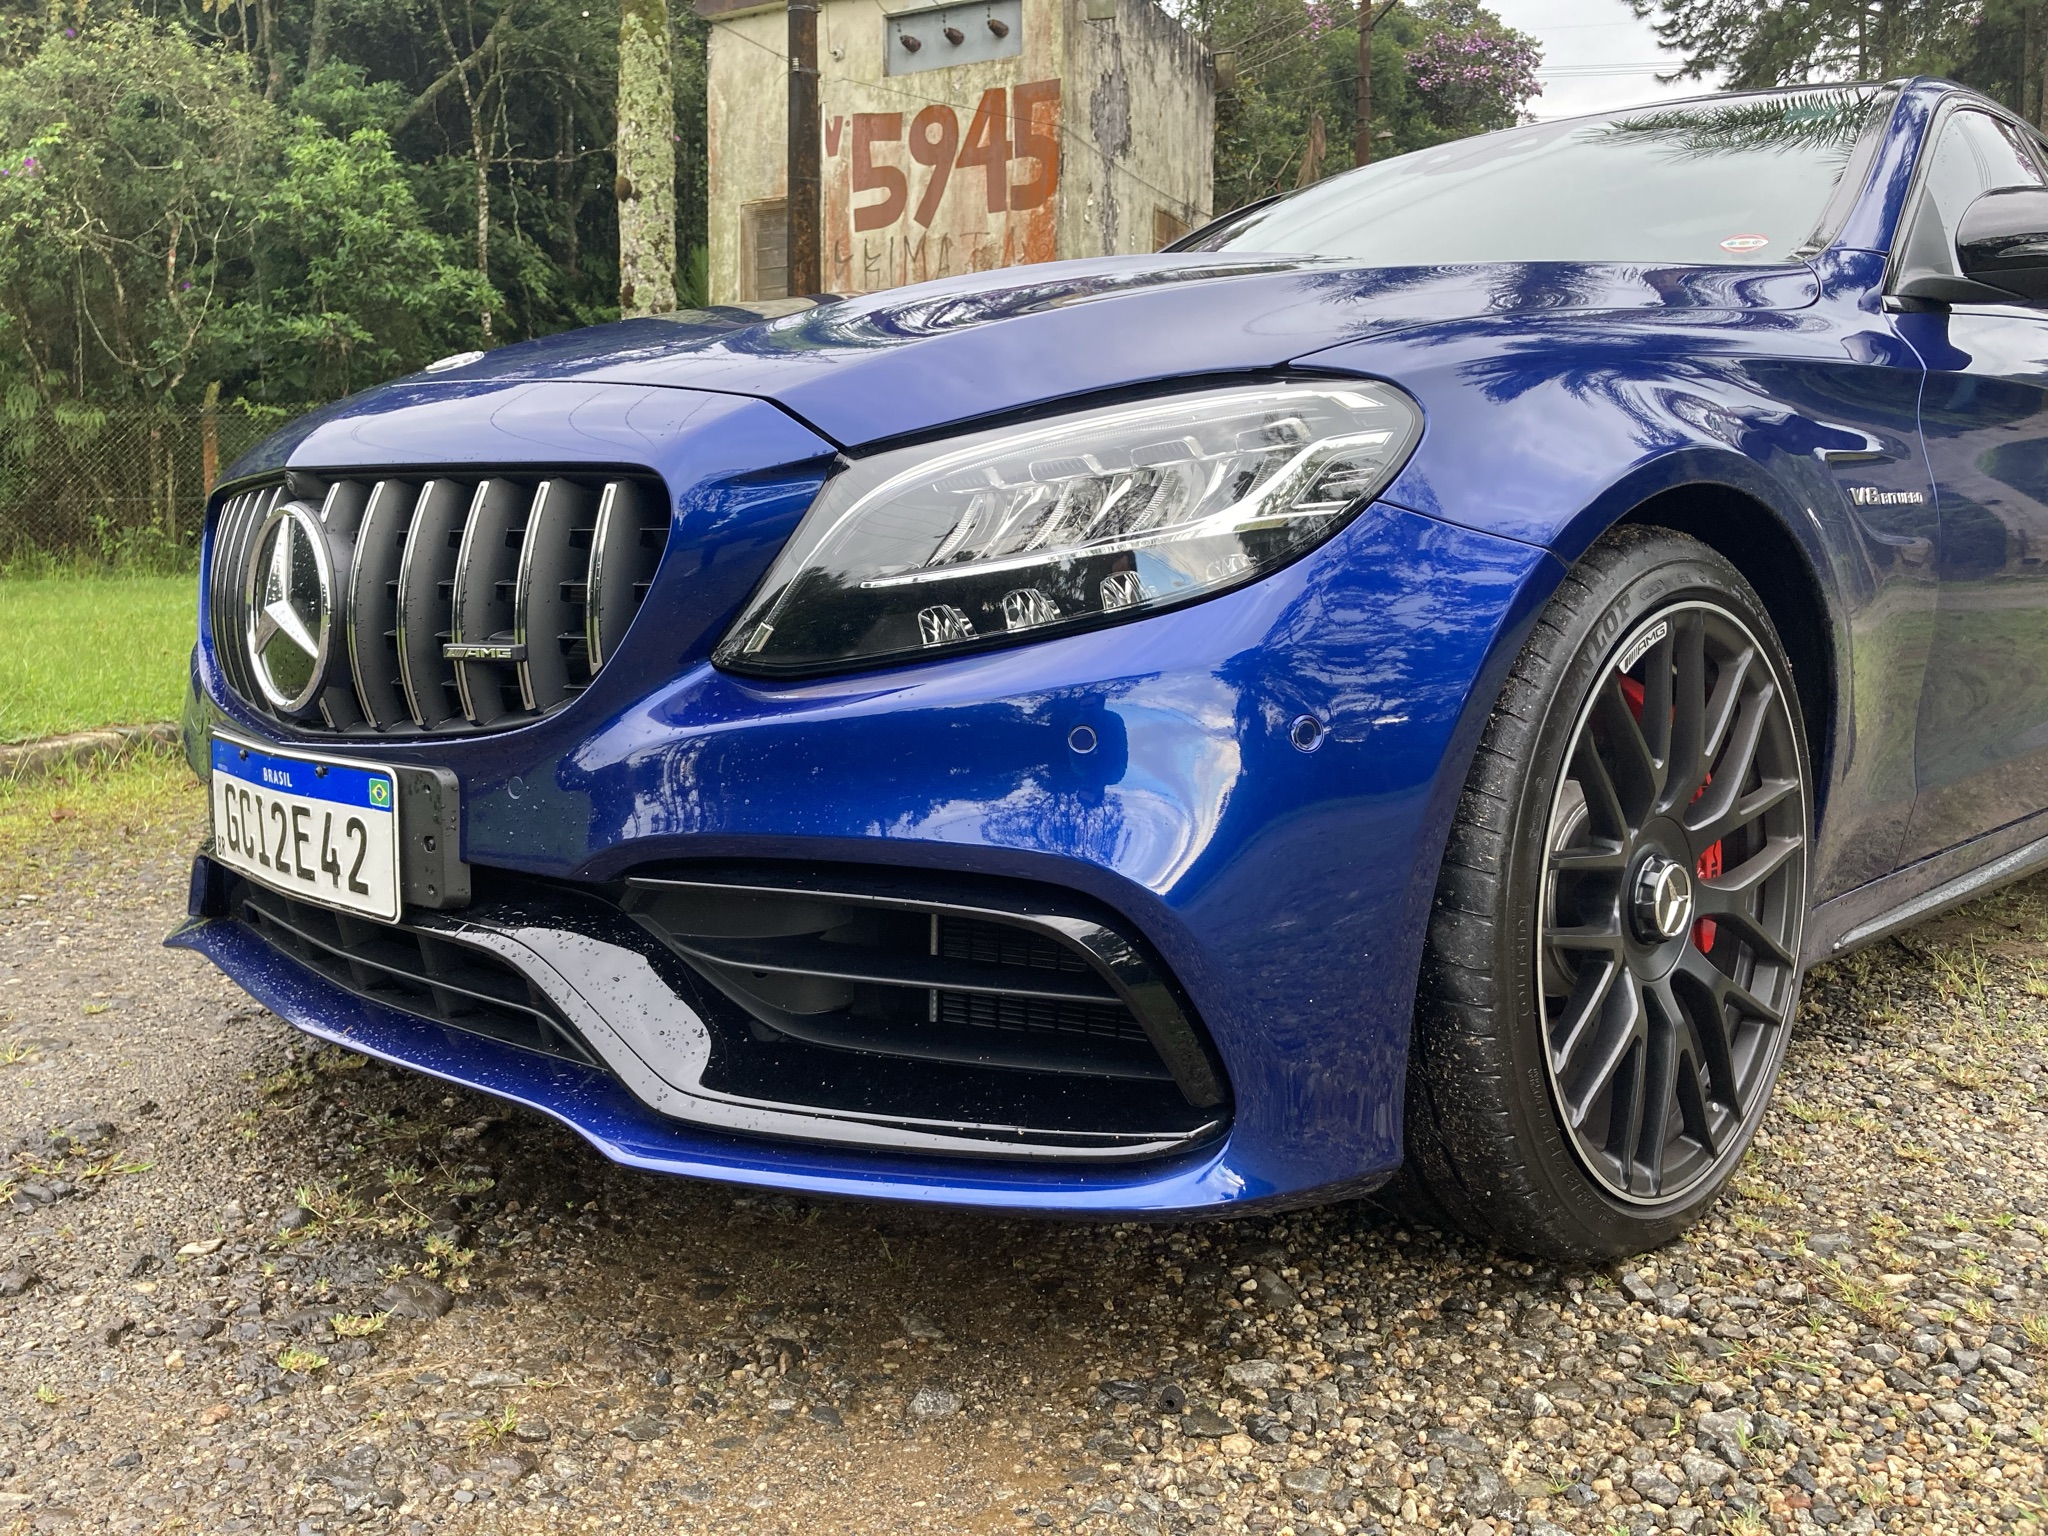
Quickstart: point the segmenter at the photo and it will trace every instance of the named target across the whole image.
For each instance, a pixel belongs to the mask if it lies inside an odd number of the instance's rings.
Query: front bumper
[[[1227,1128],[1131,1161],[853,1145],[818,1124],[717,1130],[661,1109],[615,1074],[508,1046],[357,997],[279,954],[239,920],[196,912],[173,941],[204,953],[262,1002],[309,1033],[543,1110],[629,1165],[792,1190],[1081,1215],[1216,1213],[1364,1192],[1398,1166],[1408,1029],[1420,946],[1443,839],[1478,729],[1530,620],[1562,572],[1546,553],[1380,504],[1310,555],[1266,580],[1203,603],[1100,632],[885,673],[769,687],[714,671],[694,639],[671,654],[637,626],[612,694],[499,736],[365,742],[364,757],[452,769],[461,782],[464,857],[475,867],[599,886],[648,868],[741,860],[963,874],[1066,890],[1113,913],[1156,954],[1205,1030],[1230,1092]],[[188,725],[197,743],[216,723],[279,738],[230,696],[202,646]]]

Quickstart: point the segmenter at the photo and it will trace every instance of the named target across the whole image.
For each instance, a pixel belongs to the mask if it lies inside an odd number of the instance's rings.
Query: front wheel
[[[1563,1259],[1611,1258],[1653,1247],[1684,1229],[1716,1198],[1754,1136],[1783,1058],[1796,1008],[1810,838],[1810,772],[1790,665],[1764,608],[1740,573],[1705,545],[1666,530],[1615,529],[1573,567],[1520,654],[1469,773],[1441,871],[1425,949],[1407,1093],[1409,1183],[1457,1227],[1524,1252]]]

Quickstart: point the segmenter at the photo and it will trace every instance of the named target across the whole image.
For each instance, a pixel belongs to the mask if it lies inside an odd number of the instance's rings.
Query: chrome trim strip
[[[516,667],[523,701],[528,710],[545,711],[562,703],[568,695],[568,670],[556,639],[563,625],[561,587],[570,565],[570,539],[589,502],[586,490],[563,478],[544,480],[536,489],[520,552],[513,605],[513,642],[524,652]]]
[[[504,653],[513,618],[512,600],[498,597],[501,579],[511,555],[509,544],[515,529],[523,532],[528,524],[534,494],[509,478],[491,477],[480,482],[473,499],[453,578],[450,640],[440,654],[453,664],[465,715],[473,725],[488,726],[507,715],[501,693],[502,669],[516,659]]]
[[[401,559],[396,608],[396,626],[400,680],[412,718],[422,729],[432,729],[454,716],[440,706],[441,662],[431,605],[437,601],[441,564],[427,560],[437,541],[443,549],[469,504],[457,482],[438,477],[422,486]]]
[[[490,951],[513,965],[566,1016],[585,1041],[636,1097],[660,1114],[723,1130],[855,1146],[1042,1160],[1129,1160],[1162,1156],[1206,1140],[1223,1127],[1220,1114],[1185,1132],[1098,1133],[887,1115],[797,1105],[721,1092],[702,1083],[711,1057],[710,1031],[700,1014],[662,981],[645,954],[603,933],[574,932],[493,919],[487,914],[460,918],[416,917],[411,920],[425,932]]]
[[[450,645],[460,645],[464,639],[464,623],[470,575],[477,552],[478,529],[486,522],[485,514],[492,497],[493,480],[485,479],[477,484],[470,502],[452,576],[450,607]],[[449,656],[449,645],[443,645],[440,653],[443,660],[452,660],[458,695],[464,716],[473,723],[480,723],[471,695],[469,670],[463,661]]]
[[[616,534],[623,491],[629,489],[620,481],[608,481],[602,490],[586,576],[585,636],[590,668],[593,678],[602,667],[604,658],[601,618],[608,552]]]
[[[381,658],[381,601],[385,584],[394,580],[403,557],[404,539],[390,524],[409,517],[418,497],[414,486],[404,481],[386,478],[374,484],[359,527],[347,596],[347,639],[350,665],[360,706],[370,726],[386,731],[399,723],[399,710],[408,708],[401,680],[385,677],[373,680],[373,668]],[[384,558],[395,547],[398,560]]]
[[[642,534],[641,488],[632,482],[615,480],[605,484],[592,541],[587,585],[586,638],[590,671],[593,679],[613,654],[635,614],[632,599],[634,557]]]

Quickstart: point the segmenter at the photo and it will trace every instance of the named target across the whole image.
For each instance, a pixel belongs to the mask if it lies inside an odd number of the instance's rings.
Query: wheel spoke
[[[1675,630],[1668,626],[1665,634],[1645,654],[1644,698],[1639,722],[1650,756],[1660,767],[1660,777],[1668,782],[1671,758],[1673,695],[1672,665]]]
[[[1762,885],[1803,849],[1803,839],[1797,835],[1768,838],[1762,849],[1719,877],[1699,881],[1696,887],[1696,912],[1703,916],[1714,916],[1737,907],[1749,909]]]
[[[1630,827],[1641,825],[1655,803],[1661,776],[1643,733],[1620,688],[1619,674],[1612,674],[1598,687],[1592,724],[1606,742],[1613,761],[1607,762],[1616,795]]]
[[[1717,843],[1746,827],[1798,791],[1797,780],[1786,778],[1766,778],[1754,789],[1739,798],[1723,815],[1686,826],[1687,839],[1696,858]]]
[[[1699,984],[1718,1009],[1733,1007],[1738,1013],[1774,1025],[1783,1023],[1783,1014],[1781,1010],[1765,1003],[1740,983],[1714,965],[1710,958],[1695,948],[1688,947],[1678,965],[1679,972]]]
[[[1759,951],[1759,958],[1783,965],[1792,965],[1793,958],[1780,939],[1766,930],[1758,918],[1746,910],[1738,908],[1715,914],[1715,921],[1722,931],[1735,930],[1736,936]]]
[[[1688,827],[1703,826],[1726,818],[1738,805],[1775,699],[1776,689],[1768,684],[1761,687],[1745,701],[1713,769],[1713,780],[1686,817]]]
[[[1696,1063],[1686,1061],[1678,1075],[1678,1104],[1685,1133],[1701,1144],[1709,1160],[1719,1156],[1720,1143],[1714,1132],[1711,1109],[1701,1089]]]
[[[1590,828],[1596,836],[1618,843],[1626,839],[1632,829],[1606,765],[1601,759],[1591,733],[1586,731],[1579,738],[1571,764],[1571,776],[1581,785]]]
[[[1755,655],[1754,649],[1745,648],[1722,664],[1713,694],[1705,709],[1705,729],[1701,749],[1703,762],[1709,766],[1718,755],[1730,725],[1742,700],[1742,688]]]
[[[1639,1110],[1629,1148],[1632,1173],[1641,1173],[1643,1187],[1652,1195],[1661,1192],[1665,1155],[1672,1133],[1671,1121],[1677,1103],[1682,1054],[1678,1046],[1684,1030],[1684,1017],[1665,980],[1651,986],[1647,1002],[1653,1019],[1646,1035]]]
[[[1625,978],[1623,984],[1609,989],[1606,1005],[1602,1011],[1597,1053],[1564,1093],[1566,1114],[1574,1130],[1581,1128],[1602,1091],[1613,1081],[1634,1048],[1640,1043],[1643,1031],[1642,1003],[1637,987]]]
[[[1596,1031],[1595,1027],[1607,1010],[1608,1000],[1616,980],[1624,972],[1620,963],[1611,962],[1583,966],[1575,980],[1573,992],[1564,1007],[1564,1017],[1553,1028],[1553,1042],[1550,1046],[1550,1060],[1553,1072],[1560,1080],[1568,1076],[1579,1047]]]
[[[1708,702],[1706,692],[1705,630],[1697,613],[1687,613],[1677,623],[1673,652],[1673,714],[1662,807],[1667,813],[1680,810],[1691,801],[1704,782],[1708,766],[1707,739]]]
[[[1575,952],[1593,952],[1619,957],[1623,947],[1623,938],[1617,922],[1601,921],[1588,924],[1547,928],[1543,933],[1544,942],[1558,949]]]
[[[1626,860],[1625,852],[1619,841],[1603,839],[1591,846],[1568,848],[1554,851],[1550,856],[1551,867],[1556,873],[1575,875],[1618,870],[1624,867]]]
[[[1673,979],[1675,995],[1681,978],[1696,997],[1697,1006],[1687,1010],[1692,1036],[1715,1096],[1740,1115],[1740,1091],[1735,1072],[1732,1031],[1728,1018],[1729,1007],[1776,1025],[1779,1016],[1714,966],[1707,956],[1688,945]]]

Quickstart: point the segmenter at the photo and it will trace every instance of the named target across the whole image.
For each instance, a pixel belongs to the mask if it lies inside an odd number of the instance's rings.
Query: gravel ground
[[[309,1044],[193,957],[157,947],[178,914],[201,803],[188,794],[166,824],[88,837],[60,818],[0,844],[0,1531],[935,1531],[1528,1533],[2035,1530],[2048,1507],[2043,1372],[2048,1363],[2047,883],[2019,888],[1818,974],[1766,1134],[1719,1212],[1678,1245],[1613,1269],[1540,1269],[1355,1206],[1228,1224],[1081,1227],[756,1196],[615,1170],[542,1118]]]

